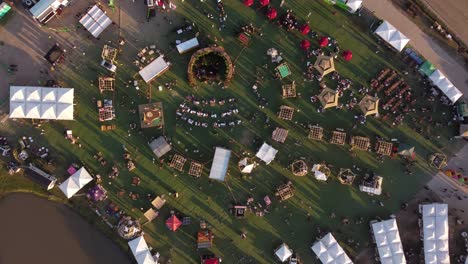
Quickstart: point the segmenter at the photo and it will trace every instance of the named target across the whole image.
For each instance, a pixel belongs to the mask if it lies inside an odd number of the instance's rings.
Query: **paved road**
[[[461,59],[451,56],[437,43],[430,36],[425,33],[407,17],[397,7],[392,4],[390,0],[364,0],[364,6],[375,13],[379,17],[388,21],[404,34],[411,39],[410,44],[427,59],[433,63],[439,69],[446,74],[446,75],[458,89],[464,93],[466,98],[468,95],[468,70]]]
[[[466,25],[468,25],[468,0],[423,0],[430,9],[453,31],[457,32],[458,37],[468,46],[468,30],[466,30]]]

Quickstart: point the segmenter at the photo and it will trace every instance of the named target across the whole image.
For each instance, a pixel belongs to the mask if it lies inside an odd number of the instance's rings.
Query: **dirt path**
[[[464,93],[465,97],[468,95],[468,69],[462,60],[458,58],[454,58],[429,36],[425,33],[388,0],[364,0],[364,6],[375,13],[379,17],[388,21],[404,34],[411,39],[410,44],[427,59],[433,63],[439,69],[447,75],[447,76],[458,89]],[[442,3],[444,1],[438,1]]]

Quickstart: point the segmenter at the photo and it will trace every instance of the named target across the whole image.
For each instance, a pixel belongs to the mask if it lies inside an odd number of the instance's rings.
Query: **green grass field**
[[[392,127],[390,123],[369,117],[367,124],[352,129],[356,111],[333,109],[318,114],[314,105],[308,99],[319,92],[318,82],[306,82],[303,77],[306,61],[299,44],[304,37],[297,32],[287,32],[265,18],[263,11],[243,6],[241,1],[225,1],[225,10],[228,15],[227,28],[220,33],[217,28],[218,22],[203,15],[204,11],[217,15],[215,1],[200,2],[193,0],[187,0],[177,6],[176,14],[196,22],[202,41],[211,44],[215,36],[235,62],[236,72],[232,84],[224,90],[217,86],[202,85],[196,90],[188,86],[186,68],[191,54],[179,55],[175,49],[167,53],[174,67],[152,84],[152,101],[163,101],[165,114],[165,130],[147,129],[140,135],[134,130],[128,138],[129,122],[138,123],[138,116],[128,112],[139,104],[148,102],[143,94],[150,88],[144,86],[138,95],[134,88],[124,86],[136,72],[131,63],[137,52],[133,44],[141,48],[155,40],[143,38],[146,44],[135,43],[125,46],[119,57],[118,89],[113,97],[117,108],[116,131],[101,133],[94,98],[104,98],[89,81],[97,78],[97,72],[105,73],[97,64],[101,47],[90,47],[86,56],[90,61],[78,71],[64,65],[60,71],[63,83],[75,88],[75,123],[46,123],[47,138],[39,138],[39,142],[47,142],[54,151],[58,165],[56,173],[61,179],[70,163],[80,161],[94,173],[104,176],[103,184],[109,192],[109,199],[117,203],[133,217],[144,219],[140,208],[148,209],[150,205],[146,199],[135,201],[115,195],[121,189],[139,193],[141,198],[148,193],[160,195],[178,191],[179,199],[170,197],[159,218],[144,226],[146,237],[151,246],[174,263],[197,263],[200,253],[196,249],[196,236],[199,220],[206,220],[212,227],[215,237],[213,251],[227,263],[276,263],[272,251],[284,241],[299,254],[305,263],[315,263],[315,255],[309,250],[317,235],[317,228],[331,231],[352,257],[371,242],[367,223],[376,216],[387,217],[398,210],[401,203],[411,198],[428,180],[433,171],[428,167],[426,156],[450,145],[448,138],[454,136],[455,128],[436,128],[425,124],[423,136],[413,132],[415,124]],[[300,22],[310,21],[311,30],[337,38],[342,49],[353,50],[352,62],[335,61],[337,72],[353,81],[352,90],[368,84],[371,78],[386,66],[401,71],[408,70],[399,56],[379,45],[362,18],[348,14],[318,1],[287,0],[280,14],[291,8]],[[418,163],[412,175],[404,175],[402,160],[386,158],[384,163],[378,162],[374,154],[358,151],[356,157],[351,157],[348,144],[343,147],[307,139],[307,130],[300,124],[321,124],[328,132],[338,127],[344,129],[351,135],[367,136],[373,139],[376,134],[387,139],[396,138],[403,142],[416,146]],[[233,129],[190,128],[175,119],[175,112],[184,97],[191,94],[206,99],[214,95],[218,98],[231,96],[236,98],[243,125]],[[153,155],[147,144],[148,138],[162,134],[173,142],[174,152],[205,164],[204,174],[199,180],[187,175],[188,163],[183,174],[152,163]],[[359,176],[353,186],[340,185],[335,176],[339,168],[349,168],[354,164],[374,171],[384,177],[383,190],[392,196],[371,197],[358,191]],[[276,161],[269,165],[260,165],[250,177],[242,177],[237,168],[237,163],[243,151],[255,154],[264,139],[279,150]],[[266,50],[273,47],[278,49],[292,70],[292,76],[284,79],[282,83],[296,82],[301,97],[285,100],[281,98],[281,81],[273,79],[274,67],[266,55]],[[292,161],[304,156],[310,165],[323,161],[334,164],[333,175],[327,183],[317,182],[310,173],[305,177],[294,177],[287,168]],[[234,202],[245,202],[250,195],[259,203],[268,194],[273,200],[271,212],[262,218],[249,214],[245,219],[239,220],[230,215],[228,209]],[[234,150],[226,183],[209,182],[207,176],[216,145]],[[263,36],[254,37],[250,46],[244,49],[236,39],[235,33],[241,26],[250,23],[262,28]],[[175,233],[170,232],[164,225],[171,209],[192,217],[192,225],[183,227]],[[0,176],[0,193],[30,189],[42,192],[28,182]],[[280,204],[274,197],[276,186],[291,180],[296,188],[296,196]],[[258,90],[270,102],[268,107],[260,109],[251,88],[255,82],[257,71],[265,77]],[[279,120],[276,115],[280,105],[288,105],[301,110],[295,113],[292,121]],[[130,172],[125,171],[123,160],[123,143],[136,159],[137,170]],[[271,134],[276,125],[290,130],[285,144],[272,143]],[[73,129],[74,134],[80,137],[82,148],[71,145],[62,136],[66,128]],[[434,105],[433,119],[446,122],[449,115],[449,109],[440,105]],[[95,218],[88,208],[82,196],[71,200],[85,217]],[[419,97],[422,89],[418,74],[407,75],[407,81]],[[106,176],[114,161],[122,171],[118,178],[109,182]],[[20,136],[19,131],[30,131],[29,125],[19,123],[4,133]],[[100,150],[110,163],[106,168],[101,167],[92,156]],[[177,38],[174,32],[158,43],[159,47],[169,51],[169,43]],[[157,86],[176,79],[178,85],[172,90],[157,91]],[[138,187],[131,186],[132,176],[139,176],[143,183]],[[350,218],[351,224],[345,226],[340,223],[343,217]],[[333,89],[336,84],[327,76],[326,83]],[[247,232],[247,239],[240,239],[240,232]],[[427,105],[422,96],[417,105]],[[361,217],[365,218],[363,224],[354,224]],[[316,48],[317,40],[308,38]],[[279,1],[273,1],[273,6],[279,8]],[[337,214],[335,220],[328,217],[332,213]],[[386,206],[380,208],[378,201],[382,201]]]

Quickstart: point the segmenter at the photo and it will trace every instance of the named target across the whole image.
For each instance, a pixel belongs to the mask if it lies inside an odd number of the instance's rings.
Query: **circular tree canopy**
[[[209,47],[207,48],[201,49],[194,53],[191,58],[189,63],[188,70],[188,79],[191,86],[196,86],[197,82],[212,83],[216,83],[223,82],[226,87],[231,80],[233,76],[234,71],[232,61],[228,54],[224,50],[222,47]]]

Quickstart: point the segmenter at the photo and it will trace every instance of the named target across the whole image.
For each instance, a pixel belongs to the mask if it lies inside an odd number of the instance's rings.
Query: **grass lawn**
[[[208,19],[203,12],[217,14],[215,1],[186,0],[169,16],[175,19],[181,16],[196,23],[203,43],[211,44],[215,36],[235,62],[236,71],[233,81],[227,90],[213,85],[200,85],[197,90],[188,86],[186,69],[191,54],[180,55],[168,45],[177,38],[175,33],[168,34],[164,40],[158,40],[158,47],[167,51],[174,67],[152,84],[152,101],[163,101],[165,117],[165,130],[146,129],[141,136],[133,129],[128,137],[129,123],[138,123],[138,115],[128,112],[139,104],[148,102],[144,95],[149,88],[144,84],[139,93],[126,85],[137,70],[131,63],[139,49],[156,41],[142,34],[137,44],[129,40],[119,57],[117,92],[112,96],[117,107],[117,130],[101,133],[94,98],[103,98],[89,80],[97,79],[97,72],[105,74],[98,65],[101,46],[88,46],[85,58],[77,59],[86,65],[77,70],[68,63],[60,67],[61,80],[69,87],[75,87],[75,122],[51,122],[44,125],[47,132],[47,137],[39,137],[38,142],[47,142],[56,153],[57,175],[63,180],[66,168],[71,162],[82,161],[93,173],[104,176],[103,186],[109,191],[109,199],[117,203],[132,216],[144,219],[140,208],[148,209],[150,205],[146,199],[132,201],[128,196],[118,197],[117,192],[122,189],[139,193],[141,198],[148,193],[159,195],[177,191],[180,198],[169,198],[158,219],[144,225],[147,240],[152,247],[176,263],[198,263],[195,237],[199,220],[205,220],[212,226],[215,237],[213,251],[227,263],[276,263],[272,251],[284,241],[299,254],[305,263],[315,263],[315,257],[310,248],[318,233],[317,229],[332,231],[352,257],[371,241],[367,223],[376,216],[387,217],[398,210],[401,203],[411,198],[428,180],[433,170],[429,168],[425,158],[430,154],[443,148],[447,151],[450,137],[455,134],[455,128],[437,128],[424,124],[424,135],[416,134],[413,129],[416,125],[409,121],[397,127],[378,119],[368,117],[368,122],[353,129],[355,111],[332,109],[320,114],[308,98],[319,93],[318,82],[304,81],[303,74],[306,63],[304,52],[298,47],[303,37],[297,32],[287,32],[265,18],[263,11],[245,7],[239,0],[225,1],[225,9],[228,16],[226,29],[219,33],[217,21]],[[350,15],[320,1],[287,0],[280,14],[291,8],[300,22],[309,21],[312,29],[322,35],[329,35],[338,40],[342,50],[349,49],[353,52],[352,62],[335,61],[335,67],[341,75],[353,81],[352,89],[357,90],[382,69],[388,67],[401,71],[408,70],[400,57],[379,45],[362,18]],[[341,147],[327,143],[308,140],[304,124],[320,124],[329,132],[338,127],[353,135],[368,136],[373,140],[377,134],[387,139],[395,138],[415,146],[418,153],[417,164],[412,175],[405,175],[401,160],[388,158],[381,164],[372,153],[357,151],[357,157],[351,157],[348,145]],[[236,97],[242,125],[233,129],[191,128],[175,119],[175,111],[186,95],[193,94],[202,99]],[[188,164],[183,174],[152,163],[153,155],[147,145],[148,139],[163,134],[173,142],[174,152],[205,164],[204,175],[199,180],[187,175]],[[249,196],[260,202],[266,194],[273,198],[276,186],[291,180],[296,188],[296,196],[280,204],[275,198],[270,213],[263,217],[249,215],[240,221],[229,215],[228,208],[235,202],[245,202]],[[392,196],[371,197],[359,191],[357,184],[363,175],[359,175],[353,186],[340,185],[335,176],[339,168],[350,168],[353,164],[372,170],[384,178],[383,190]],[[279,150],[276,161],[269,165],[260,165],[250,177],[242,177],[236,165],[244,150],[254,155],[264,140]],[[296,81],[300,98],[281,99],[281,82],[273,79],[274,67],[266,55],[266,50],[272,47],[277,48],[291,68],[292,75],[282,80],[284,84]],[[287,168],[294,158],[305,157],[309,164],[325,161],[334,165],[333,175],[327,183],[318,182],[309,174],[305,177],[294,177]],[[207,175],[216,145],[234,150],[226,182],[222,183],[208,181]],[[250,46],[244,49],[236,39],[235,32],[248,22],[262,28],[263,36],[255,36]],[[174,234],[164,226],[171,209],[192,217],[192,225],[183,227]],[[0,176],[0,193],[30,189],[40,191],[28,182],[9,176]],[[35,133],[26,122],[18,122],[4,128],[6,134],[19,136],[23,133]],[[265,76],[258,90],[269,102],[268,108],[260,109],[252,88],[258,74]],[[279,119],[275,116],[281,105],[289,105],[301,111],[295,113],[292,122]],[[273,143],[270,135],[276,126],[289,129],[289,136],[284,144]],[[438,104],[432,105],[434,120],[446,123],[451,114],[449,109]],[[136,160],[137,169],[128,173],[123,166],[123,144]],[[66,128],[73,129],[74,134],[80,137],[82,148],[70,145],[62,136]],[[418,96],[423,92],[418,74],[409,74],[406,79]],[[71,199],[80,212],[88,217],[93,217],[82,196]],[[121,172],[118,178],[109,182],[106,176],[115,161]],[[172,90],[157,91],[157,86],[176,79],[178,85]],[[104,169],[92,156],[100,150],[109,163]],[[139,176],[143,183],[138,187],[131,186],[132,176]],[[340,224],[343,217],[349,218],[352,224],[345,226]],[[329,75],[326,80],[329,87],[336,88]],[[421,96],[417,106],[429,105]],[[240,239],[240,232],[247,232],[247,239]],[[314,47],[318,46],[316,39],[308,38]],[[354,224],[361,217],[365,218],[363,224]],[[334,212],[337,217],[332,219],[328,216]],[[278,9],[280,1],[272,1]],[[184,38],[192,37],[191,33],[185,33]]]

